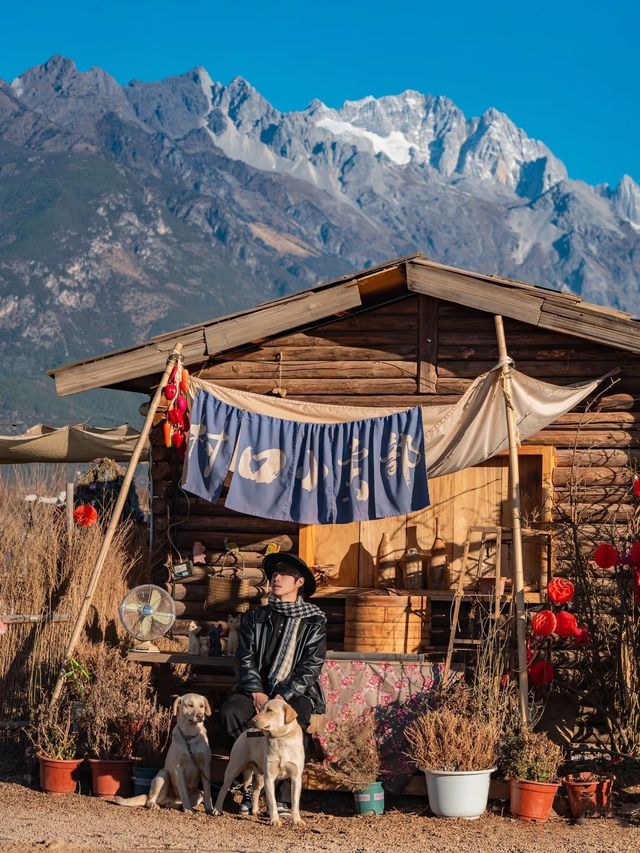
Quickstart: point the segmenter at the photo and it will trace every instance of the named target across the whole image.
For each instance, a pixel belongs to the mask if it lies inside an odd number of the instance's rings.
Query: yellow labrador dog
[[[275,783],[286,778],[291,779],[292,815],[294,824],[305,826],[300,814],[300,799],[305,758],[304,753],[303,735],[295,710],[282,699],[275,698],[268,701],[253,720],[253,728],[242,733],[233,746],[222,786],[214,808],[214,815],[221,815],[225,796],[233,780],[242,772],[247,783],[253,769],[255,776],[252,798],[252,815],[257,815],[260,792],[264,786],[268,809],[270,824],[274,826],[282,825],[276,808]]]
[[[193,813],[193,808],[203,801],[208,814],[212,814],[211,779],[211,753],[204,723],[205,717],[211,716],[211,708],[206,698],[196,693],[189,693],[176,699],[173,705],[173,713],[177,717],[164,767],[151,782],[149,794],[126,798],[116,797],[115,801],[122,806],[145,806],[150,809],[158,807],[181,808],[184,812]]]

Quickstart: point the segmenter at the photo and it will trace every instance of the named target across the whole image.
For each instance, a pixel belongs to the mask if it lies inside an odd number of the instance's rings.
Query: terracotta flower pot
[[[605,816],[610,813],[613,783],[615,779],[615,775],[600,775],[584,772],[564,777],[562,782],[567,792],[570,810],[573,818],[580,818],[594,816]]]
[[[548,819],[559,783],[545,783],[513,779],[510,780],[510,811],[512,815],[523,821],[536,822],[543,822]]]
[[[44,792],[57,794],[74,793],[78,787],[79,767],[83,762],[82,758],[66,760],[49,758],[38,752],[40,779],[40,786]]]
[[[92,777],[92,791],[94,796],[101,797],[112,797],[116,795],[127,797],[131,795],[132,787],[132,770],[135,763],[133,760],[111,760],[89,759]]]

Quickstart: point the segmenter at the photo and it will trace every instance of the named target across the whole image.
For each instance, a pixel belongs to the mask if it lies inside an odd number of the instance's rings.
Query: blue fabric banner
[[[244,411],[219,400],[213,394],[199,390],[192,409],[192,420],[182,485],[186,490],[214,503],[218,498],[225,479],[232,466],[234,471],[226,503],[227,508],[251,515],[306,524],[345,523],[405,514],[429,506],[422,413],[420,407],[381,417],[329,424],[300,422]]]

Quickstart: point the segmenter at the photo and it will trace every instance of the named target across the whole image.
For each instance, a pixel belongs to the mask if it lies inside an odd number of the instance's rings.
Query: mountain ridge
[[[64,409],[41,384],[46,368],[137,342],[153,334],[243,308],[416,250],[444,263],[578,292],[587,300],[638,313],[640,306],[640,187],[626,174],[614,188],[570,179],[564,165],[543,142],[532,139],[504,114],[492,108],[470,119],[449,99],[408,90],[400,94],[351,100],[334,109],[315,99],[303,110],[279,112],[244,77],[220,84],[201,66],[164,80],[121,85],[102,68],[80,71],[72,60],[57,55],[0,87],[0,345],[37,384],[40,408]],[[41,412],[0,381],[12,422],[34,420]],[[96,408],[70,398],[69,411],[90,415]]]

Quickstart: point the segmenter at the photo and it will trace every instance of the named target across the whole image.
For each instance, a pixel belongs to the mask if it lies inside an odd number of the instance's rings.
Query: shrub
[[[360,715],[350,714],[338,723],[336,730],[327,736],[327,758],[323,766],[325,773],[338,785],[352,791],[362,790],[380,778],[380,761],[377,744],[375,719],[372,711],[366,711]]]
[[[406,736],[409,747],[407,755],[421,770],[444,771],[474,771],[491,769],[495,764],[496,748],[500,732],[493,722],[488,722],[445,708],[420,714],[407,729]]]
[[[533,781],[546,783],[554,781],[557,777],[558,769],[563,760],[563,753],[560,747],[551,740],[545,732],[536,733],[528,729],[523,729],[519,732],[508,732],[501,739],[498,752],[498,767],[500,774],[503,778],[514,778],[521,780]]]

